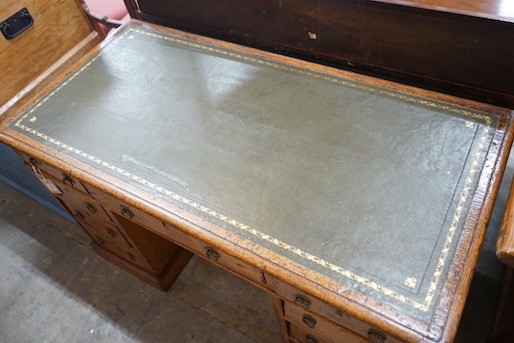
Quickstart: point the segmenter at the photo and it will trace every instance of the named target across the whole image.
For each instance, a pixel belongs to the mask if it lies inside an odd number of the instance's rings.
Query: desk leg
[[[510,343],[514,342],[514,268],[505,266],[502,278],[502,288],[500,298],[498,304],[495,325],[493,330],[492,341],[494,343]]]
[[[281,334],[282,339],[284,343],[290,343],[289,334],[289,328],[287,327],[287,323],[284,316],[284,300],[274,295],[272,295],[273,304],[274,306]]]

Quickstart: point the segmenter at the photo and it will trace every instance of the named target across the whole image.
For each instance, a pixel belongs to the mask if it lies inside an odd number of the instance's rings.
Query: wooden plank
[[[0,70],[0,78],[4,86],[0,88],[0,107],[24,88],[64,55],[82,42],[93,31],[85,15],[74,0],[28,0],[24,1],[12,0],[3,0],[0,20],[4,20],[25,6],[34,19],[34,25],[10,41],[0,35],[0,58],[3,62],[3,66]]]
[[[315,0],[219,0],[212,4],[199,0],[177,0],[165,2],[154,0],[128,0],[132,16],[139,19],[292,56],[338,67],[413,84],[503,106],[514,106],[514,65],[512,61],[514,54],[514,15],[498,1],[459,0],[454,2],[445,0],[393,1],[347,0],[341,1]]]
[[[484,18],[495,19],[510,22],[514,22],[514,8],[511,1],[501,0],[377,0],[380,2],[426,9],[443,12],[452,13]]]
[[[514,182],[512,182],[511,187],[506,206],[503,220],[502,225],[499,232],[497,244],[496,251],[498,257],[502,262],[510,267],[514,267]]]

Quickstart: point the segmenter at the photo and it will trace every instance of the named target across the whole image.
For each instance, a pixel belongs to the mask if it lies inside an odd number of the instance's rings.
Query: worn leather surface
[[[177,204],[194,213],[355,289],[421,319],[429,319],[451,259],[496,123],[487,115],[400,94],[279,64],[146,31],[137,27],[127,27],[124,32],[10,126],[50,146]]]

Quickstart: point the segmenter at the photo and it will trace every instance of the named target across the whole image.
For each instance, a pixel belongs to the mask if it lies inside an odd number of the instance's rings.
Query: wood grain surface
[[[415,7],[428,9],[438,11],[454,13],[485,18],[502,20],[503,21],[514,22],[514,4],[509,0],[460,0],[456,1],[448,0],[377,0],[385,3],[396,4]]]
[[[512,183],[507,202],[506,206],[503,220],[502,225],[500,229],[497,244],[497,250],[496,250],[498,258],[504,263],[510,267],[514,269],[514,183]]]
[[[4,20],[25,6],[34,19],[34,25],[18,36],[10,40],[5,39],[4,36],[0,36],[0,56],[3,66],[0,70],[0,78],[4,85],[0,90],[0,107],[38,77],[53,64],[87,38],[93,31],[87,19],[75,1],[51,0],[27,0],[23,1],[11,0],[3,0],[0,6],[0,20]]]
[[[202,249],[203,245],[210,247],[223,256],[227,256],[229,263],[221,265],[238,275],[237,266],[249,272],[246,277],[280,298],[274,301],[279,311],[283,300],[293,289],[313,298],[321,309],[337,309],[349,319],[340,319],[354,331],[358,328],[378,328],[398,341],[407,342],[452,342],[469,288],[487,224],[498,189],[513,138],[512,111],[507,109],[387,81],[324,66],[204,37],[134,21],[130,24],[153,32],[193,40],[202,44],[237,52],[276,63],[379,87],[411,96],[419,96],[430,101],[437,100],[452,106],[459,106],[472,110],[484,111],[498,119],[490,147],[479,176],[473,199],[470,203],[465,226],[456,245],[454,254],[430,321],[420,320],[389,305],[364,294],[358,289],[351,289],[330,277],[294,261],[253,241],[244,238],[169,201],[102,170],[97,167],[8,127],[20,114],[23,109],[31,105],[36,99],[17,107],[16,111],[9,111],[0,123],[0,140],[85,183],[99,190],[117,204],[121,203],[142,212],[150,218],[139,223],[154,233],[187,248],[194,242],[198,254],[205,253]],[[56,77],[54,85],[60,84],[73,69]],[[97,52],[97,47],[80,62],[86,61]],[[251,275],[258,275],[262,273],[263,277],[256,280]],[[111,205],[115,211],[120,209],[119,205]],[[236,261],[242,261],[241,267]]]
[[[329,65],[441,91],[468,98],[510,107],[514,106],[514,87],[511,81],[514,76],[514,65],[512,61],[514,54],[514,16],[508,1],[442,1],[386,1],[352,0],[337,1],[325,0],[247,0],[243,1],[221,0],[214,3],[206,3],[200,0],[177,0],[171,1],[149,0],[127,0],[133,18],[255,47]]]

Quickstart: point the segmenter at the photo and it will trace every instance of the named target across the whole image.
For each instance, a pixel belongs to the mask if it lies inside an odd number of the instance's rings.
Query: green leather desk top
[[[333,279],[340,283],[423,321],[429,321],[453,257],[498,122],[494,116],[310,71],[167,35],[136,26],[128,26],[108,44],[13,122],[10,127],[44,144],[171,202],[192,213]]]

